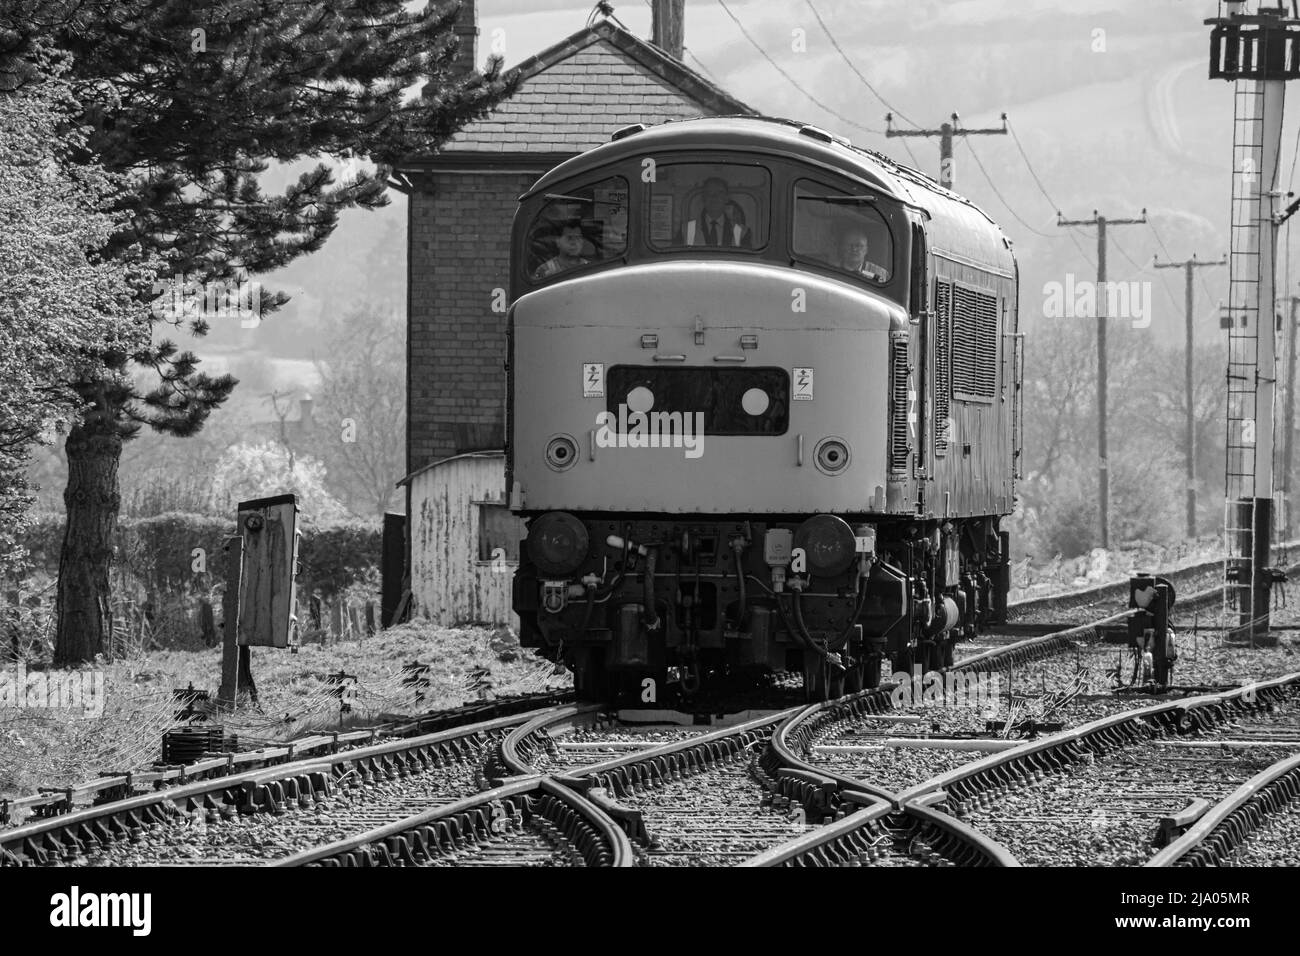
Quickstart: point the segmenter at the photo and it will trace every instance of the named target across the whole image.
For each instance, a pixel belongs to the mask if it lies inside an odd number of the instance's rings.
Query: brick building
[[[398,172],[409,182],[408,265],[407,565],[415,611],[443,624],[462,620],[509,621],[509,574],[517,556],[517,530],[504,505],[505,333],[510,228],[518,199],[544,172],[573,156],[608,141],[613,131],[631,124],[754,111],[681,63],[683,0],[654,0],[654,42],[648,42],[606,19],[578,32],[515,67],[524,82],[518,92],[489,116],[464,128],[438,155],[410,159]],[[460,29],[465,67],[478,65],[476,15],[472,1],[464,3]]]

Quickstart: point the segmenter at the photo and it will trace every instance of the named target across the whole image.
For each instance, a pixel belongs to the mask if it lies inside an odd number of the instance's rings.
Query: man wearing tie
[[[682,244],[690,246],[706,246],[749,249],[751,244],[751,234],[744,224],[737,222],[725,213],[730,196],[729,184],[721,177],[711,177],[703,183],[703,194],[704,208],[700,216],[684,223],[682,233]]]

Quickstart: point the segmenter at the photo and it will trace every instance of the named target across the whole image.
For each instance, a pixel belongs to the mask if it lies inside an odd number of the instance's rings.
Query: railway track
[[[1099,605],[1114,605],[1128,601],[1128,581],[1122,580],[1073,590],[1024,599],[1008,605],[1008,618],[1012,621],[1020,621],[1047,613],[1058,613],[1084,609],[1091,611]],[[1204,602],[1221,595],[1224,565],[1222,558],[1211,561],[1201,562],[1166,572],[1160,575],[1172,584],[1179,595],[1187,595],[1189,601]],[[1288,557],[1300,544],[1300,540],[1275,544],[1274,551]],[[1296,570],[1300,565],[1292,565],[1289,570]]]
[[[1300,673],[1226,692],[1129,710],[973,760],[964,752],[957,767],[896,793],[807,758],[817,750],[810,744],[830,728],[865,717],[887,715],[888,703],[881,692],[865,692],[829,704],[815,705],[787,720],[774,734],[768,768],[824,780],[835,789],[829,798],[832,808],[850,802],[863,805],[827,827],[765,854],[748,865],[878,865],[870,851],[890,838],[894,854],[934,864],[985,865],[1139,863],[1145,857],[1162,864],[1147,845],[1153,834],[1176,847],[1185,830],[1180,858],[1227,851],[1229,833],[1239,839],[1261,815],[1260,805],[1294,808],[1298,791],[1296,762],[1278,764],[1248,780],[1258,770],[1289,751],[1300,693]],[[1210,802],[1240,782],[1235,798],[1204,818],[1199,832],[1193,825]],[[1071,857],[1066,847],[1083,832],[1089,837],[1082,851]]]
[[[137,795],[139,790],[156,790],[299,761],[310,755],[325,755],[375,745],[389,739],[418,737],[565,704],[572,699],[572,692],[560,691],[473,702],[453,709],[432,711],[413,718],[402,718],[368,728],[343,732],[320,733],[254,750],[207,755],[188,765],[160,765],[144,770],[135,769],[104,776],[72,787],[47,790],[33,796],[0,800],[0,834],[26,817],[42,819],[68,814],[80,808]]]
[[[989,675],[1006,676],[1008,698],[1051,702],[1049,710],[1000,713],[974,708],[934,707],[919,694],[900,708],[892,685],[829,702],[767,714],[725,729],[620,725],[598,707],[564,706],[487,721],[464,728],[193,782],[0,831],[0,863],[12,865],[204,863],[351,866],[422,865],[877,865],[882,866],[1013,865],[1048,861],[1016,843],[1049,815],[1030,793],[1004,804],[1001,825],[979,802],[952,798],[986,766],[1014,764],[1043,743],[1015,739],[1049,718],[1070,729],[1044,740],[1067,739],[1110,720],[1122,727],[1178,705],[1167,702],[1133,712],[1133,701],[1108,693],[1117,649],[1100,643],[1106,627],[1123,626],[1127,613],[1029,638],[1012,635],[962,659],[947,674],[968,691]],[[1242,815],[1260,811],[1227,807],[1231,791],[1300,746],[1300,728],[1259,721],[1198,752],[1181,752],[1170,773],[1141,782],[1138,771],[1179,741],[1145,740],[1132,752],[1069,777],[1079,794],[1114,793],[1115,806],[1085,808],[1086,819],[1095,831],[1184,816],[1197,780],[1207,782],[1196,799],[1225,799],[1221,822],[1203,836],[1217,861],[1229,855],[1222,833],[1243,833]],[[1279,802],[1293,778],[1286,772],[1257,787]],[[1065,810],[1057,830],[1079,826],[1078,811]],[[1003,716],[1002,733],[991,733],[990,716]],[[1201,860],[1208,851],[1196,848],[1183,856]]]
[[[405,818],[415,809],[446,804],[488,786],[484,766],[508,731],[535,715],[526,712],[453,729],[195,782],[94,806],[0,832],[0,865],[98,864],[103,865],[146,865],[170,863],[248,864],[280,858],[346,834]]]
[[[1294,730],[1300,673],[1229,691],[1129,710],[983,758],[937,776],[899,794],[901,803],[940,807],[1003,845],[1024,864],[1135,865],[1151,854],[1150,840],[1175,840],[1213,801],[1289,750],[1286,740],[1270,743],[1272,734]],[[1257,735],[1246,746],[1228,747],[1222,743],[1242,743],[1243,728]]]
[[[616,728],[592,729],[590,710],[574,708],[553,717],[543,717],[521,727],[502,742],[502,762],[511,773],[524,774],[544,768],[559,774],[556,779],[575,791],[590,794],[633,838],[639,866],[735,865],[827,819],[824,795],[814,787],[781,787],[761,770],[758,757],[773,729],[793,711],[782,711],[716,730],[694,728],[654,729]]]
[[[1189,829],[1148,861],[1148,866],[1300,866],[1300,747],[1292,746],[1291,752],[1243,783],[1208,811]]]
[[[386,866],[597,866],[624,867],[632,864],[632,848],[626,833],[594,802],[548,777],[535,776],[523,778],[436,808],[428,809],[278,861],[277,866],[375,867]]]

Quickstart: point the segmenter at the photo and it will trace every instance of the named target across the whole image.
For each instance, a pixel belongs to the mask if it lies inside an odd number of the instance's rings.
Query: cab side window
[[[874,196],[864,191],[856,192],[807,179],[799,179],[794,188],[793,233],[791,247],[796,257],[845,273],[853,278],[875,284],[884,284],[892,277],[894,266],[894,249],[891,234],[884,218],[874,205]]]
[[[628,183],[623,177],[609,177],[587,185],[566,187],[561,191],[546,194],[544,204],[529,225],[526,241],[526,270],[528,279],[534,283],[543,283],[583,267],[623,256],[627,248],[628,218]]]

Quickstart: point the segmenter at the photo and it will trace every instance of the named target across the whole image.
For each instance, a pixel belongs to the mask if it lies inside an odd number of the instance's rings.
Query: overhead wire
[[[1016,211],[997,187],[981,160],[977,152],[969,141],[969,137],[962,137],[962,141],[970,152],[982,174],[995,194],[1015,219],[1030,232],[1044,238],[1055,238],[1055,236],[1039,231],[1025,221]]]
[[[763,48],[748,31],[740,19],[730,8],[724,0],[716,0],[748,42],[762,55],[765,60],[785,78],[790,85],[825,112],[844,123],[861,131],[877,135],[883,135],[883,131],[865,126],[853,120],[824,103],[804,87]]]
[[[919,129],[919,125],[887,101],[875,88],[842,48],[820,14],[812,0],[804,0],[833,47],[850,69],[876,98],[892,113],[898,116],[906,122]]]
[[[1060,207],[1048,193],[1041,179],[1036,172],[1013,126],[1009,120],[1003,120],[1033,180],[1044,197],[1052,207],[1059,213]]]
[[[685,55],[689,57],[710,80],[716,84],[718,83],[717,77],[700,59],[692,50],[684,46],[683,49]]]
[[[1145,271],[1150,267],[1150,263],[1143,265],[1139,264],[1124,248],[1115,236],[1110,236],[1108,240],[1133,267],[1140,273]]]

